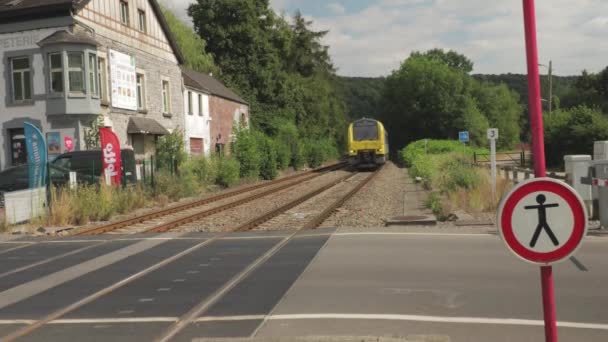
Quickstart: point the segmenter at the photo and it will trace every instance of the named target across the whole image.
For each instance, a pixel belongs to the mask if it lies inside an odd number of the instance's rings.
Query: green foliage
[[[381,102],[382,110],[380,118],[391,131],[400,134],[390,134],[391,145],[397,149],[423,137],[435,139],[443,139],[457,136],[459,131],[469,130],[473,145],[487,145],[486,133],[487,127],[496,127],[505,132],[505,139],[500,142],[502,147],[510,147],[519,141],[519,131],[518,120],[523,109],[518,103],[516,94],[501,86],[497,86],[486,83],[481,84],[468,75],[468,71],[472,66],[466,57],[450,52],[446,53],[441,50],[432,50],[424,54],[414,53],[387,79]]]
[[[475,169],[468,160],[462,159],[462,155],[456,154],[447,155],[440,165],[440,169],[443,171],[439,180],[439,187],[443,192],[448,193],[461,189],[470,190],[477,186],[480,182],[479,176]]]
[[[385,78],[371,78],[349,77],[335,76],[333,80],[336,90],[337,95],[344,100],[350,121],[365,117],[370,118],[378,118],[380,114],[379,111],[381,97],[385,82]]]
[[[559,166],[563,165],[563,156],[575,154],[592,154],[594,141],[608,140],[608,119],[600,111],[589,108],[585,106],[580,106],[569,110],[561,110],[545,116],[545,144],[547,164],[550,166]]]
[[[277,156],[277,150],[276,143],[271,139],[263,135],[259,135],[258,139],[259,139],[260,150],[262,158],[261,162],[260,173],[261,178],[265,180],[271,180],[275,179],[278,175]]]
[[[346,109],[344,103],[336,94],[332,78],[335,72],[326,46],[320,43],[327,32],[311,30],[312,23],[298,13],[290,20],[276,14],[267,0],[254,1],[244,0],[199,0],[190,6],[189,10],[196,32],[207,40],[207,49],[222,72],[220,76],[228,85],[238,90],[250,102],[253,127],[274,138],[272,121],[281,120],[293,124],[299,135],[312,138],[329,137],[339,144],[343,144],[346,121]]]
[[[426,201],[426,207],[432,211],[437,217],[440,221],[444,220],[445,218],[444,210],[441,196],[439,193],[433,192],[428,197]]]
[[[194,30],[178,19],[172,11],[163,8],[163,13],[170,29],[173,34],[186,62],[186,66],[194,70],[204,73],[216,73],[220,70],[215,66],[212,56],[205,52],[206,46],[206,42],[193,31]]]
[[[277,157],[277,167],[282,170],[286,169],[289,167],[291,160],[291,150],[289,145],[283,143],[278,139],[274,139],[273,143],[276,149]]]
[[[222,157],[216,159],[217,167],[217,176],[216,183],[221,186],[226,187],[230,187],[238,184],[239,180],[240,170],[240,166],[239,162],[235,158],[229,157]]]
[[[162,137],[158,139],[156,148],[157,156],[157,167],[164,170],[172,170],[176,165],[178,170],[182,163],[186,160],[185,145],[184,137],[182,132],[176,130],[170,134]]]
[[[255,132],[247,129],[244,129],[237,132],[235,141],[233,145],[233,153],[240,165],[240,176],[243,178],[257,179],[259,177],[262,158],[263,157],[261,151],[260,140]]]
[[[187,197],[191,197],[200,193],[200,184],[197,180],[196,176],[191,169],[182,167],[180,170],[179,178],[168,171],[164,170],[157,172],[155,176],[155,195],[158,196],[163,195],[174,201]]]
[[[433,49],[423,53],[417,51],[412,53],[410,57],[414,58],[418,58],[420,57],[432,60],[437,61],[446,65],[451,68],[468,74],[468,73],[472,72],[474,65],[472,61],[465,56],[456,52],[457,51],[450,50],[446,52],[442,49]]]

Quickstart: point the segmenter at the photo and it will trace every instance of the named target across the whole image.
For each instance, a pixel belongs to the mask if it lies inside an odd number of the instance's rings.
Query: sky
[[[298,9],[308,18],[314,21],[313,30],[330,30],[323,43],[330,46],[331,55],[340,75],[369,77],[386,76],[399,67],[412,51],[424,51],[434,48],[452,49],[469,57],[475,64],[474,73],[494,74],[503,73],[526,73],[526,65],[522,0],[301,0],[271,0],[271,5],[276,12],[291,15]],[[595,73],[608,66],[608,0],[537,0],[539,55],[540,63],[547,64],[552,59],[555,75],[578,75],[585,69]],[[160,0],[185,20],[189,20],[184,10],[192,0]],[[541,68],[541,73],[547,73],[546,68]]]

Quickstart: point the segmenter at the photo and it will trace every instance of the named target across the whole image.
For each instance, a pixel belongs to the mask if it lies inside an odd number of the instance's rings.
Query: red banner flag
[[[113,131],[109,128],[100,128],[100,136],[102,152],[102,163],[104,179],[110,178],[112,184],[120,185],[122,176],[122,164],[119,140]]]

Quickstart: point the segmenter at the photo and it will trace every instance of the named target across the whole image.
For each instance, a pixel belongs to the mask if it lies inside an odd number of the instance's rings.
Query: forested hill
[[[379,105],[381,98],[383,89],[386,79],[382,77],[374,78],[352,77],[335,76],[335,88],[338,95],[342,97],[347,107],[349,118],[356,119],[364,117],[373,118],[377,118],[380,110]]]
[[[336,76],[335,79],[336,90],[346,104],[348,110],[349,118],[354,119],[365,117],[377,118],[380,111],[380,102],[386,78],[382,77],[371,78],[359,77]],[[527,75],[510,73],[508,74],[491,75],[477,74],[472,77],[480,81],[485,81],[497,84],[503,83],[519,94],[520,102],[526,106],[528,102],[528,92]],[[553,89],[554,95],[563,100],[567,98],[572,91],[579,76],[553,76]],[[548,82],[547,75],[541,77],[543,98],[548,97]]]
[[[528,102],[528,86],[527,75],[521,74],[509,74],[491,75],[477,74],[472,77],[478,80],[496,83],[503,83],[520,95],[520,102],[527,106]],[[553,76],[553,95],[561,99],[565,98],[570,93],[571,93],[579,76]],[[548,99],[549,84],[547,75],[541,75],[542,98]]]

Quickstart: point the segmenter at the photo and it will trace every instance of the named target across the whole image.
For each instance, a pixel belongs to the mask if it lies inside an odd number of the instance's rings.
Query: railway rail
[[[181,205],[161,210],[155,212],[116,222],[103,225],[79,232],[75,235],[81,236],[96,235],[119,231],[118,230],[128,231],[127,228],[153,221],[167,219],[166,222],[154,225],[152,228],[136,229],[136,232],[153,233],[160,233],[169,231],[183,225],[241,205],[255,200],[261,197],[269,195],[321,176],[329,172],[347,167],[345,162],[336,164],[310,171],[304,173],[283,178],[270,182],[251,186],[231,191]],[[271,189],[208,210],[200,211],[196,209],[209,204],[266,188]],[[179,218],[169,218],[175,215]]]
[[[169,341],[195,321],[197,317],[201,316],[239,284],[285,247],[291,241],[297,237],[302,231],[316,228],[336,210],[373,180],[380,173],[380,168],[360,181],[351,189],[337,198],[327,207],[304,224],[279,241],[265,253],[252,262],[211,294],[204,298],[156,337],[155,341]],[[4,337],[4,341],[12,341],[31,334],[40,329],[49,323],[67,315],[86,305],[99,299],[178,260],[199,250],[231,235],[234,231],[227,231],[218,234],[172,256],[167,258],[98,291],[42,317],[27,325],[19,328],[15,331]],[[312,191],[285,205],[278,209],[262,215],[248,224],[241,226],[239,230],[255,228],[263,218],[268,219],[283,212],[288,208],[292,208],[308,200],[312,200],[317,195],[362,173],[355,173],[340,178],[316,190]]]

